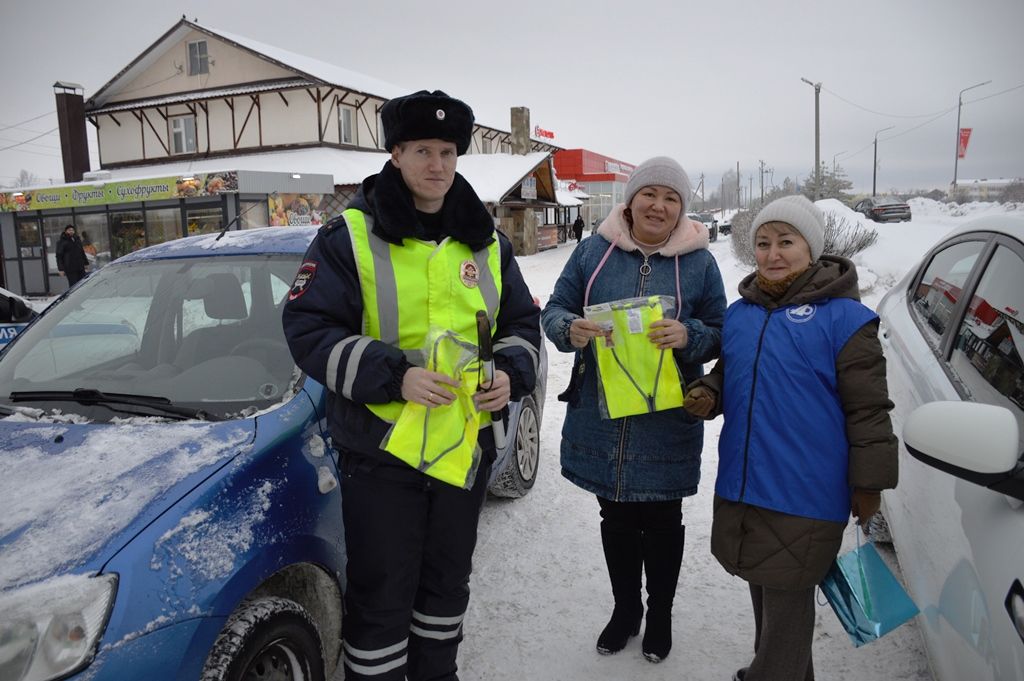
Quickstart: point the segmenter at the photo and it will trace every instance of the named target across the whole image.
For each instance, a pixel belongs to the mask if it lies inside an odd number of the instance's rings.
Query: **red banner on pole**
[[[962,159],[965,158],[967,148],[972,129],[973,128],[959,128],[958,158]]]

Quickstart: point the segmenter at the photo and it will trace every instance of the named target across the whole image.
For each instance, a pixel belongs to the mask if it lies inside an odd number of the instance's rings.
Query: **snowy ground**
[[[472,594],[460,656],[460,675],[465,681],[568,680],[725,681],[752,656],[753,626],[746,583],[727,574],[709,552],[711,508],[721,418],[706,425],[702,484],[697,495],[684,501],[684,521],[687,526],[686,548],[674,610],[674,646],[669,659],[655,666],[642,659],[638,637],[616,656],[598,656],[593,645],[611,610],[611,597],[600,543],[597,500],[560,477],[558,450],[564,407],[555,397],[567,385],[573,357],[549,345],[548,393],[541,437],[541,460],[536,486],[523,500],[490,500],[484,508],[472,582]],[[930,680],[931,676],[915,621],[877,641],[855,649],[827,604],[818,608],[814,647],[815,668],[819,679],[857,679],[861,681]],[[882,296],[944,233],[968,218],[1007,210],[998,204],[971,204],[952,210],[931,200],[913,199],[913,222],[876,225],[880,241],[856,258],[864,302],[873,308]],[[531,289],[544,305],[574,243],[518,260]],[[728,236],[711,245],[722,272],[730,302],[737,297],[736,285],[749,269],[734,260]],[[837,201],[827,200],[818,204],[853,221],[862,219]],[[847,530],[846,547],[854,545],[853,525]],[[886,548],[883,553],[895,566],[895,555]]]

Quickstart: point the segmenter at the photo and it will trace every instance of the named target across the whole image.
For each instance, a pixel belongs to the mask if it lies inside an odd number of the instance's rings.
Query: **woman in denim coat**
[[[697,493],[703,442],[703,424],[680,408],[612,419],[603,416],[599,406],[596,362],[591,340],[607,334],[595,322],[583,318],[583,306],[641,296],[664,295],[675,301],[674,315],[652,323],[649,338],[658,348],[671,350],[685,385],[703,374],[702,365],[718,356],[726,301],[720,271],[708,248],[707,228],[686,218],[686,202],[692,194],[686,173],[672,158],[655,157],[638,166],[628,181],[624,203],[616,207],[591,238],[584,240],[571,255],[541,316],[546,337],[561,351],[576,353],[570,386],[559,399],[568,402],[561,443],[562,474],[573,483],[596,495],[600,507],[602,542],[614,598],[614,613],[597,640],[597,651],[607,655],[623,649],[630,637],[638,635],[643,614],[641,579],[646,571],[648,606],[642,649],[647,660],[659,663],[671,650],[671,610],[683,553],[682,498]]]

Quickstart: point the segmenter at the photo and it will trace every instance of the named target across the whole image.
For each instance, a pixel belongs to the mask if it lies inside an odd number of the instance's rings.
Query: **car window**
[[[967,313],[959,328],[955,348],[949,361],[959,389],[966,399],[1005,407],[1011,410],[1017,418],[1024,448],[1024,313],[1024,260],[1008,248],[999,246],[986,268],[972,299]]]
[[[142,261],[109,265],[93,275],[50,310],[4,353],[0,366],[1,402],[12,392],[72,391],[81,388],[105,392],[161,396],[178,404],[201,404],[205,410],[231,415],[249,407],[261,409],[283,398],[296,373],[283,333],[280,309],[300,257],[255,255]],[[109,418],[112,412],[76,404],[61,404],[62,411],[76,410],[91,418]]]
[[[941,338],[949,324],[952,313],[961,295],[964,284],[985,244],[980,241],[968,241],[955,244],[935,254],[913,293],[911,300],[911,310],[923,331],[926,339],[933,348],[938,349],[941,343]]]

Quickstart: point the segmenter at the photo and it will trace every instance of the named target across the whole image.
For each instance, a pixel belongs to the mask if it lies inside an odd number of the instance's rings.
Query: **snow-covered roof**
[[[149,165],[143,168],[137,167],[110,169],[110,181],[117,181],[237,170],[329,174],[333,176],[335,185],[356,185],[368,176],[379,172],[389,155],[383,152],[369,152],[320,147],[280,151]],[[471,184],[481,200],[485,202],[498,203],[526,177],[550,156],[549,152],[533,152],[525,155],[497,154],[476,154],[461,156],[458,161],[458,170]]]
[[[556,199],[559,205],[566,206],[577,206],[582,205],[582,201],[575,197],[573,193],[565,190],[556,189]]]
[[[476,154],[459,157],[457,169],[469,182],[483,202],[498,203],[517,186],[550,156],[550,152],[532,152],[525,155],[501,154]]]
[[[110,98],[118,93],[118,83],[128,83],[148,68],[161,56],[178,44],[185,35],[194,30],[230,42],[260,57],[307,77],[311,82],[320,82],[367,95],[377,96],[385,100],[411,93],[413,88],[396,85],[329,63],[226,31],[192,22],[182,18],[179,22],[94,94],[86,103],[87,113],[91,114],[98,109],[107,110],[106,104]],[[477,125],[507,132],[506,127],[476,119]],[[209,91],[192,92],[190,99],[203,99],[216,96]],[[137,108],[140,103],[137,99],[132,105],[123,108]],[[146,99],[146,106],[152,105],[153,100]]]

